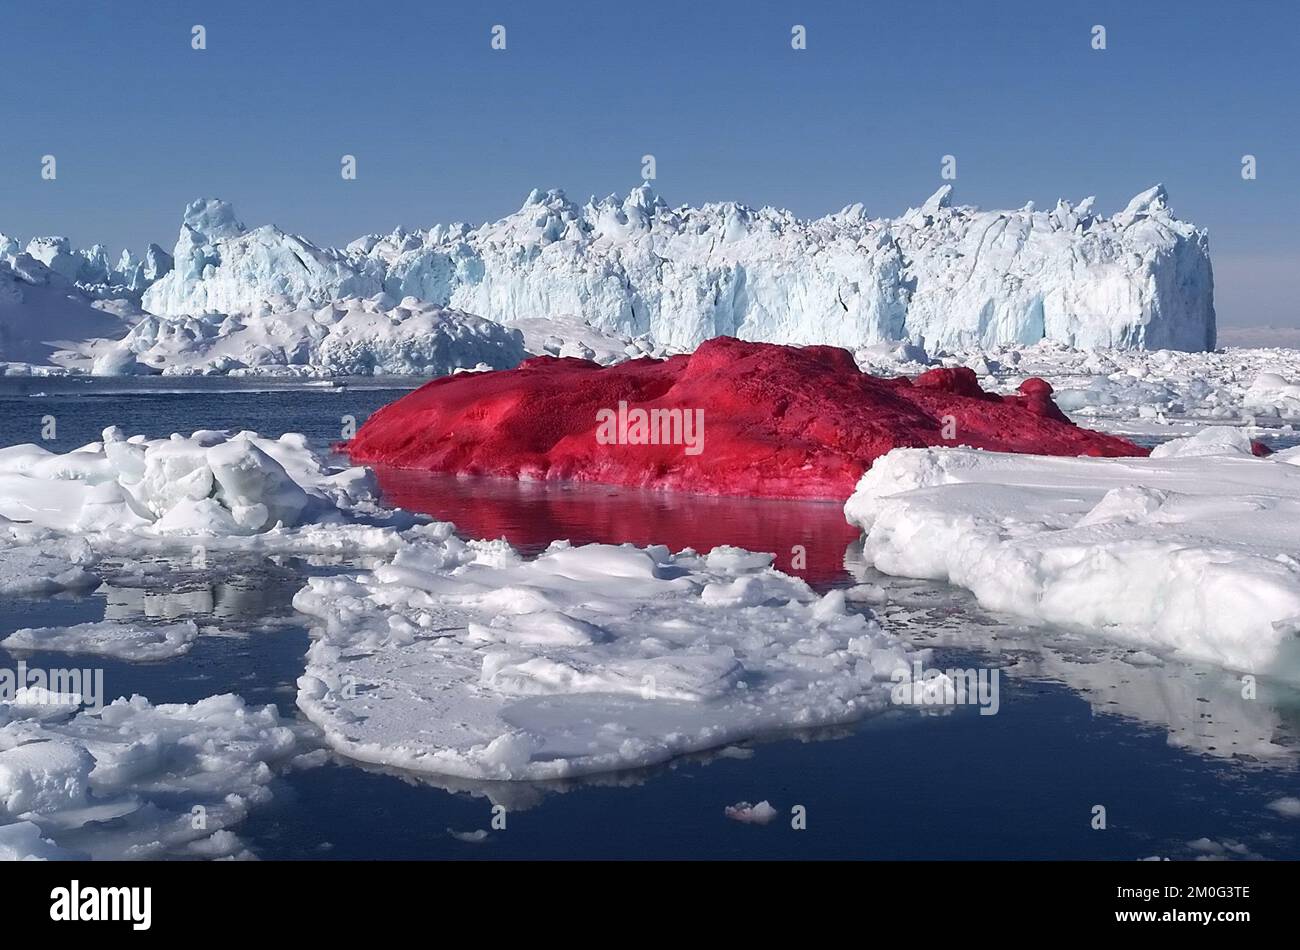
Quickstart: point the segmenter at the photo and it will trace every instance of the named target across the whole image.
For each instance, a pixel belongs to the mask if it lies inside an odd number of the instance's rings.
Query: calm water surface
[[[938,667],[998,666],[1002,671],[1000,713],[981,717],[972,707],[934,716],[894,712],[836,732],[779,737],[645,771],[561,784],[458,783],[372,769],[338,760],[277,779],[274,798],[235,830],[261,858],[510,857],[1106,858],[1195,857],[1213,848],[1200,838],[1265,858],[1300,857],[1300,819],[1280,816],[1267,803],[1296,794],[1300,700],[1296,691],[1264,683],[1256,700],[1242,700],[1236,677],[1210,667],[1141,665],[1121,646],[1047,630],[1033,630],[978,610],[962,592],[879,576],[861,564],[837,504],[713,499],[586,487],[542,486],[380,471],[389,501],[455,522],[465,536],[503,537],[530,553],[557,539],[668,544],[705,550],[724,543],[773,552],[781,569],[792,570],[796,544],[807,551],[800,575],[817,587],[875,584],[878,613],[899,632],[937,650]],[[165,579],[145,581],[107,565],[107,582],[92,595],[0,600],[0,636],[20,627],[132,616],[191,618],[221,635],[203,636],[187,656],[154,665],[101,661],[110,695],[141,693],[155,702],[191,701],[229,690],[295,717],[294,694],[309,636],[289,602],[305,576],[342,568],[292,559],[232,558],[201,574],[175,564]],[[207,427],[305,432],[320,446],[339,439],[347,415],[358,421],[402,392],[389,381],[366,381],[343,388],[243,385],[226,380],[146,381],[0,380],[0,446],[40,440],[43,423],[54,417],[59,452],[94,440],[107,424],[155,436]],[[807,831],[793,831],[784,817],[763,828],[726,820],[724,806],[762,798],[786,815],[796,803],[808,809]],[[508,828],[472,845],[449,834],[488,828],[494,802],[508,807]],[[1091,808],[1106,805],[1109,829],[1092,830]],[[28,663],[65,666],[69,658],[35,654]],[[0,667],[15,661],[0,649]]]

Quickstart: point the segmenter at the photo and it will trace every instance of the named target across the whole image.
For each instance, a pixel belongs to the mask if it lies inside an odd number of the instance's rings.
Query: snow
[[[291,432],[275,440],[253,434],[204,431],[162,439],[128,438],[111,426],[101,441],[61,454],[32,444],[0,448],[0,594],[23,597],[100,588],[102,560],[113,559],[115,574],[139,568],[141,557],[177,558],[205,573],[216,569],[220,555],[358,557],[383,555],[437,530],[422,517],[382,508],[376,503],[372,473],[360,468],[334,469],[311,450],[303,436]],[[155,604],[140,611],[116,602],[126,595],[109,587],[103,619],[70,626],[17,630],[2,645],[12,649],[98,654],[137,662],[166,660],[189,651],[200,632],[191,621],[168,622],[193,609],[193,594],[175,594],[173,606]],[[140,622],[141,612],[155,622]]]
[[[1168,745],[1207,757],[1287,768],[1295,752],[1286,716],[1286,697],[1294,691],[1283,682],[1259,679],[1253,692],[1244,689],[1241,675],[1218,666],[1180,660],[1172,649],[1140,648],[1120,640],[1109,640],[1066,627],[1055,627],[983,609],[967,590],[928,581],[882,574],[864,560],[860,542],[846,551],[844,566],[860,584],[846,593],[851,600],[868,602],[885,629],[909,642],[930,647],[947,655],[987,656],[999,671],[1004,695],[1016,695],[1010,682],[1022,681],[1036,689],[1043,683],[1060,683],[1088,705],[1095,717],[1116,716],[1141,724],[1144,730],[1164,732]]]
[[[191,704],[152,705],[140,696],[119,700],[99,710],[84,710],[60,722],[34,718],[21,706],[0,704],[0,858],[46,858],[84,856],[121,859],[234,856],[242,849],[239,839],[225,829],[243,819],[252,806],[268,801],[274,770],[299,748],[296,733],[281,721],[274,707],[252,708],[235,695],[220,695]]]
[[[865,559],[884,573],[949,582],[970,590],[984,608],[1111,637],[1241,671],[1300,681],[1300,467],[1295,449],[1257,460],[1239,431],[1210,429],[1193,439],[1168,442],[1147,459],[1051,458],[990,453],[961,448],[897,449],[876,462],[845,506],[846,518],[863,529]]]
[[[854,346],[905,339],[930,348],[1032,342],[1045,338],[1080,346],[1206,349],[1214,344],[1212,281],[1206,233],[1175,218],[1159,185],[1135,197],[1123,211],[1109,218],[1093,214],[1091,198],[1076,205],[1061,201],[1053,211],[985,211],[951,204],[950,185],[899,218],[870,219],[858,205],[816,220],[801,220],[786,211],[727,202],[671,209],[644,184],[622,199],[614,196],[577,205],[559,191],[533,191],[518,212],[478,228],[456,225],[357,239],[344,250],[323,248],[271,226],[246,230],[226,203],[208,199],[189,206],[175,251],[176,268],[145,291],[142,305],[153,314],[251,313],[269,302],[276,310],[320,306],[342,298],[386,292],[474,313],[504,324],[539,317],[576,317],[603,331],[637,337],[646,334],[663,346],[685,350],[719,334],[770,342]]]
[[[33,365],[58,372],[75,367],[89,356],[95,341],[119,339],[140,316],[139,299],[146,286],[172,268],[171,256],[151,243],[142,260],[125,250],[116,267],[110,266],[106,249],[98,244],[87,250],[73,249],[66,237],[34,237],[24,246],[17,240],[0,233],[0,376],[8,372],[32,372]]]
[[[430,774],[493,780],[556,779],[647,765],[766,733],[849,721],[888,706],[888,676],[910,658],[907,648],[863,614],[846,612],[842,594],[815,595],[803,582],[770,569],[770,557],[721,547],[704,556],[688,551],[673,555],[664,548],[556,543],[534,560],[524,560],[504,542],[461,542],[445,527],[444,536],[424,538],[401,547],[387,564],[359,576],[312,578],[294,599],[295,608],[319,619],[298,691],[298,705],[336,751],[361,761]]]

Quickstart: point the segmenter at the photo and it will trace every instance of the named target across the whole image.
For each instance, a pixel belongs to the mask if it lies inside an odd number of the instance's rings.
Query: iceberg
[[[1110,218],[1094,213],[1092,199],[1053,208],[985,211],[952,203],[951,185],[897,218],[869,218],[858,204],[820,219],[803,220],[784,210],[728,202],[671,208],[645,184],[627,195],[575,204],[561,190],[533,191],[517,213],[475,228],[460,224],[362,237],[342,249],[323,248],[271,225],[247,231],[226,202],[202,199],[189,205],[174,254],[177,266],[143,293],[143,308],[156,315],[251,312],[271,301],[275,309],[319,307],[341,298],[385,293],[467,311],[504,324],[543,317],[575,318],[607,333],[650,337],[660,345],[686,350],[721,334],[755,341],[852,347],[907,340],[931,350],[1054,340],[1071,346],[1203,350],[1215,347],[1213,288],[1207,233],[1174,217],[1162,185],[1145,190]]]

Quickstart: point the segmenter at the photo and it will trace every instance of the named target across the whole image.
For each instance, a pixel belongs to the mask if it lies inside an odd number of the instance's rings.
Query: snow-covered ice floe
[[[0,859],[215,857],[248,856],[241,842],[228,828],[244,818],[250,807],[269,799],[274,769],[298,750],[298,734],[281,721],[274,706],[251,708],[235,695],[219,695],[191,704],[152,705],[141,696],[121,699],[101,709],[76,712],[76,706],[67,707],[62,721],[34,715],[35,706],[0,704]]]
[[[897,449],[875,462],[845,506],[846,517],[864,530],[864,557],[879,570],[890,574],[947,581],[970,590],[983,607],[1053,624],[1100,633],[1243,671],[1300,681],[1300,449],[1261,459],[1252,456],[1250,442],[1240,430],[1219,428],[1159,446],[1148,459],[1054,458],[991,453],[968,449]]]
[[[665,548],[555,543],[536,559],[526,560],[504,542],[460,541],[446,524],[442,534],[402,546],[388,564],[362,575],[311,579],[294,599],[295,608],[320,619],[299,686],[298,705],[337,751],[362,761],[420,772],[488,780],[547,780],[640,766],[758,735],[849,721],[889,705],[889,675],[911,660],[909,649],[862,613],[847,612],[841,592],[818,597],[801,581],[771,569],[771,557],[730,548],[672,554]]]

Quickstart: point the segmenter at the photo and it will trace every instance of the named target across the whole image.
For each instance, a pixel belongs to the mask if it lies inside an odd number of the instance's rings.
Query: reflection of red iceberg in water
[[[353,460],[445,473],[588,482],[709,494],[783,498],[845,499],[871,461],[895,447],[961,444],[995,450],[1060,455],[1140,456],[1146,451],[1127,441],[1073,426],[1051,400],[1049,384],[1028,379],[1018,395],[1004,397],[982,391],[972,370],[935,369],[915,379],[882,379],[859,372],[849,351],[821,346],[798,348],[720,337],[703,343],[695,353],[662,360],[642,359],[604,368],[583,360],[538,357],[508,371],[461,375],[435,380],[373,414],[347,448]]]
[[[527,554],[535,553],[559,538],[578,544],[631,542],[639,546],[662,543],[675,552],[690,547],[704,553],[722,544],[775,554],[775,566],[821,589],[847,580],[843,565],[845,550],[861,533],[844,519],[842,505],[829,502],[690,495],[593,485],[525,482],[503,479],[465,478],[379,466],[376,470],[385,502],[455,523],[462,536],[487,539],[504,538]]]

